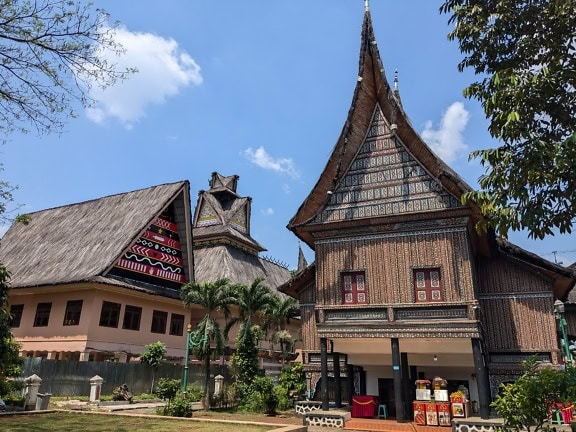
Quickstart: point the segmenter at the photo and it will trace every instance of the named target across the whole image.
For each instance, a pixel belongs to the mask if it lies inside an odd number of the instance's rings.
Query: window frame
[[[341,304],[344,305],[365,305],[369,304],[368,290],[366,274],[366,270],[356,270],[352,271],[344,271],[340,272]],[[351,277],[349,286],[346,278]],[[350,302],[346,300],[350,298]],[[358,288],[360,284],[361,288]],[[362,296],[364,300],[361,300]]]
[[[105,301],[105,299],[102,303],[101,314],[100,313],[99,326],[101,327],[114,328],[118,328],[120,316],[121,308],[122,305],[120,303]],[[115,320],[115,326],[113,323]],[[106,313],[106,316],[103,315]]]
[[[52,302],[42,302],[37,304],[36,311],[33,323],[33,327],[48,327],[49,323],[52,305]]]
[[[142,307],[130,305],[125,305],[124,312],[123,320],[122,329],[127,330],[138,331],[140,330],[140,326],[142,314]]]
[[[168,321],[168,312],[164,311],[157,310],[153,310],[150,333],[159,334],[166,334],[167,325]],[[163,332],[155,328],[158,324],[160,328],[163,328]],[[159,317],[164,319],[159,323],[158,321]]]
[[[83,306],[83,300],[69,300],[67,302],[63,322],[63,326],[75,326],[80,324],[81,315]]]
[[[184,334],[184,330],[185,316],[181,314],[172,313],[170,321],[169,334],[175,336],[181,336]],[[178,327],[174,328],[177,323]],[[177,319],[180,321],[176,322],[176,320]]]
[[[414,298],[414,302],[419,304],[440,303],[444,302],[445,297],[442,273],[442,268],[437,266],[431,266],[429,267],[416,267],[412,268],[412,290]],[[437,275],[437,280],[433,281],[433,273]],[[423,273],[423,280],[417,273]],[[433,285],[436,281],[437,286]],[[423,282],[423,285],[417,285]]]
[[[10,313],[11,317],[10,326],[12,328],[19,328],[21,324],[23,313],[24,308],[24,304],[16,304],[10,306]]]

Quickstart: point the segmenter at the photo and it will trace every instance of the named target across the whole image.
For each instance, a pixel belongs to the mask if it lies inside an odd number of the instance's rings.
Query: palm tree
[[[232,321],[240,323],[236,344],[237,348],[235,356],[236,369],[236,380],[242,384],[249,385],[257,375],[258,370],[256,342],[252,330],[252,326],[258,314],[262,312],[272,300],[273,295],[270,289],[263,284],[263,278],[257,278],[249,285],[236,284],[233,288],[233,303],[237,308],[238,316]]]
[[[238,309],[238,316],[234,321],[240,323],[239,336],[239,340],[243,339],[248,331],[249,333],[257,315],[263,312],[275,298],[270,289],[262,283],[264,278],[257,278],[249,285],[237,284],[232,287],[233,303]]]
[[[181,288],[180,296],[187,307],[193,304],[201,305],[205,310],[205,315],[198,324],[195,330],[191,335],[191,346],[196,357],[205,362],[205,394],[204,409],[210,410],[210,396],[209,392],[210,378],[210,359],[214,356],[222,355],[225,349],[227,328],[223,331],[220,326],[218,318],[223,316],[227,322],[230,316],[230,305],[232,300],[229,280],[224,277],[213,282],[206,282],[200,283],[192,282],[185,285]]]
[[[276,296],[274,296],[271,302],[264,308],[264,320],[267,327],[273,330],[272,341],[277,340],[279,341],[282,355],[282,364],[284,367],[285,359],[285,343],[289,342],[289,332],[286,331],[284,324],[289,324],[290,320],[300,315],[300,310],[298,301],[290,297],[283,298]]]

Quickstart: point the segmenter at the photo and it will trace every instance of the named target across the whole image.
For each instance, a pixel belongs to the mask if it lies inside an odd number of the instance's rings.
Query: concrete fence
[[[50,360],[38,358],[26,358],[22,367],[22,376],[27,377],[36,375],[42,378],[38,393],[49,393],[56,396],[89,396],[91,392],[90,379],[96,376],[102,377],[101,395],[111,395],[113,390],[123,384],[127,384],[132,394],[149,393],[152,380],[152,369],[147,365],[136,363],[93,362],[83,362],[68,360]],[[183,376],[183,365],[163,364],[154,373],[155,382],[162,378],[175,379],[181,380]],[[188,383],[202,386],[204,381],[204,373],[201,365],[190,365],[188,371]],[[225,384],[230,382],[230,374],[227,366],[213,366],[211,370],[211,383],[214,387],[214,376],[223,375]],[[213,387],[210,392],[215,392]]]

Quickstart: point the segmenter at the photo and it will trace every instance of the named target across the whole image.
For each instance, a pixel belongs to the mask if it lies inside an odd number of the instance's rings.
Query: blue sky
[[[138,68],[139,73],[121,86],[93,95],[102,101],[91,111],[78,110],[79,117],[69,120],[62,134],[49,136],[13,135],[0,150],[4,179],[19,187],[14,200],[23,206],[20,212],[30,212],[184,179],[191,180],[193,206],[199,189],[207,189],[211,172],[240,175],[238,193],[252,197],[252,236],[269,250],[264,253],[294,267],[297,261],[298,239],[285,227],[317,180],[345,122],[356,80],[363,10],[363,0],[217,1],[170,0],[165,2],[147,1],[94,0],[95,6],[106,9],[121,25],[117,35],[127,52],[120,62]],[[462,90],[473,78],[471,72],[458,73],[457,64],[461,56],[455,42],[447,41],[448,17],[437,13],[441,1],[419,0],[390,1],[372,0],[371,8],[376,37],[389,81],[397,68],[401,98],[414,127],[446,162],[474,187],[482,169],[467,160],[470,150],[494,145],[487,132],[487,122],[478,103],[462,98]],[[529,240],[524,233],[512,233],[511,241],[548,259],[562,261],[567,265],[576,261],[575,236],[555,236],[542,241]],[[306,258],[313,261],[313,253],[305,247]]]

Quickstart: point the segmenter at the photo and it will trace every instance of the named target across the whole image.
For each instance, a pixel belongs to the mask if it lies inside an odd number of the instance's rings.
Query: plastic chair
[[[388,415],[387,409],[387,405],[385,404],[380,404],[378,407],[378,412],[377,416],[379,419],[382,418],[387,419]]]
[[[563,421],[560,409],[556,407],[552,407],[550,411],[549,418],[550,425],[551,424],[563,424]]]

